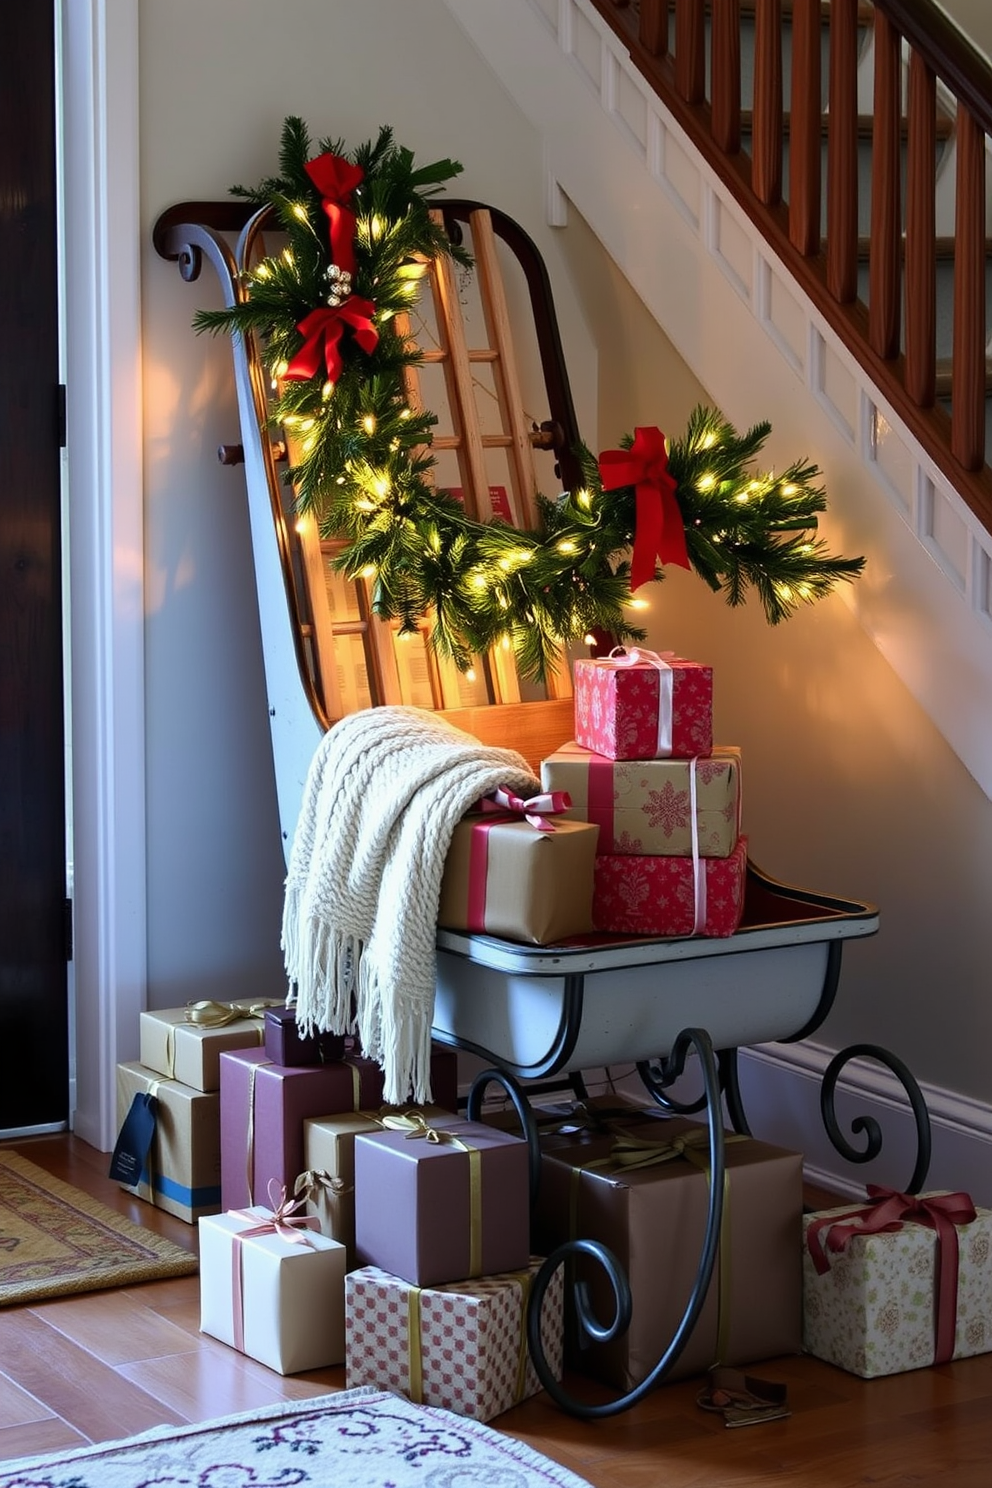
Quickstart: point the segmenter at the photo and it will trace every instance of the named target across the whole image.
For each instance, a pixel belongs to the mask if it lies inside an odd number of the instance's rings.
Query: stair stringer
[[[835,550],[864,553],[869,561],[863,578],[840,590],[872,640],[991,800],[992,790],[992,540],[805,295],[632,63],[621,43],[586,0],[446,0],[446,5],[543,139],[548,171],[564,196],[574,204],[714,401],[738,427],[770,417],[774,429],[767,450],[771,463],[805,455],[822,466],[830,509],[821,525]]]

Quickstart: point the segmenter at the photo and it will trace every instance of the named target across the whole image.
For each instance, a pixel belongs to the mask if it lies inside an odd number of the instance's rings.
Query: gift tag
[[[135,1095],[116,1142],[108,1176],[116,1181],[132,1186],[137,1184],[143,1171],[155,1132],[157,1100],[151,1093],[143,1092]]]

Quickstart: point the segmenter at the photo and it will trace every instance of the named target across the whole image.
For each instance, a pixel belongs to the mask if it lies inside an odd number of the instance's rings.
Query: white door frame
[[[137,1057],[138,1015],[146,1000],[144,585],[142,453],[138,60],[138,0],[59,0],[62,31],[62,141],[65,343],[68,426],[67,454],[72,793],[76,1106],[73,1129],[99,1150],[110,1150],[116,1133],[115,1076],[117,1062]]]

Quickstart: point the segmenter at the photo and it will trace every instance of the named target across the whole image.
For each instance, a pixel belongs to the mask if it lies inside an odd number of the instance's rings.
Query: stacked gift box
[[[542,762],[543,788],[567,793],[571,803],[564,816],[599,827],[591,916],[596,930],[620,934],[729,936],[737,930],[743,909],[748,844],[740,831],[741,765],[739,749],[713,747],[712,711],[713,689],[712,669],[698,662],[635,651],[624,656],[579,660],[574,665],[575,738]]]
[[[139,1060],[120,1064],[117,1069],[117,1115],[123,1141],[119,1142],[112,1172],[129,1191],[190,1223],[221,1208],[220,1059],[223,1052],[259,1048],[265,1037],[265,1015],[281,1006],[275,999],[248,1003],[201,1000],[179,1008],[142,1012],[139,1021]],[[128,1117],[133,1109],[145,1117],[136,1143],[132,1140]]]

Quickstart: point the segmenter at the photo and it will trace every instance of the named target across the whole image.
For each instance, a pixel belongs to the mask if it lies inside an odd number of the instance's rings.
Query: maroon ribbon
[[[374,350],[378,342],[378,332],[372,320],[375,310],[373,302],[351,295],[338,307],[320,307],[310,312],[296,327],[304,339],[304,344],[292,359],[283,375],[286,380],[306,380],[315,375],[323,358],[329,380],[336,383],[342,368],[340,341],[346,327],[350,327],[355,341],[367,354]]]
[[[365,177],[362,168],[335,154],[327,152],[307,163],[305,169],[313,184],[321,195],[323,209],[329,220],[329,236],[332,261],[344,272],[353,275],[356,267],[354,245],[356,217],[350,206],[352,193]]]
[[[669,470],[664,437],[659,428],[653,427],[636,427],[634,442],[628,450],[606,450],[599,456],[599,470],[604,492],[633,485],[636,499],[635,531],[631,567],[630,588],[634,590],[654,577],[656,556],[661,562],[689,568],[683,517],[676,498],[676,483]]]
[[[937,1238],[937,1276],[935,1306],[935,1364],[950,1362],[954,1354],[959,1258],[957,1226],[973,1222],[978,1217],[974,1205],[967,1193],[957,1192],[944,1195],[911,1196],[880,1185],[867,1184],[869,1205],[839,1216],[823,1216],[812,1221],[807,1230],[807,1246],[816,1271],[821,1275],[829,1270],[828,1252],[842,1252],[853,1236],[897,1232],[908,1222],[914,1222],[936,1231]]]

